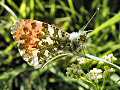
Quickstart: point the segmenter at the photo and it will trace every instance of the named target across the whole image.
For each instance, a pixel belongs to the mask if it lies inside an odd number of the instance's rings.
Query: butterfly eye
[[[85,43],[87,40],[86,35],[81,35],[80,38],[80,42]]]

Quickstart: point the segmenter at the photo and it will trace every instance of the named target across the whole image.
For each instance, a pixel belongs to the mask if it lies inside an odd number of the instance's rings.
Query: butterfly
[[[86,39],[87,41],[85,30],[83,33],[77,32],[69,33],[61,29],[60,29],[53,25],[51,25],[47,23],[41,21],[35,20],[26,19],[22,19],[17,21],[12,28],[11,33],[13,36],[18,45],[18,49],[20,53],[20,54],[27,63],[32,66],[37,67],[41,67],[46,63],[52,58],[60,54],[67,53],[71,53],[80,52],[82,48],[81,47],[82,44],[86,42]]]

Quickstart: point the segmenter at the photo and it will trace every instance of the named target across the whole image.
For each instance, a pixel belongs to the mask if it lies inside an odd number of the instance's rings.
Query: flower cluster
[[[102,70],[97,68],[92,68],[94,69],[90,70],[89,74],[88,72],[87,74],[90,79],[95,80],[102,79],[103,77],[103,72],[102,74],[103,71]]]
[[[117,60],[117,58],[112,55],[114,54],[111,54],[104,56],[104,60],[105,59],[108,61],[113,62]]]

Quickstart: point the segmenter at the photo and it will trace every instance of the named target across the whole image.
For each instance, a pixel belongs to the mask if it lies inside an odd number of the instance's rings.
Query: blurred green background
[[[110,65],[96,61],[92,59],[84,58],[85,62],[84,64],[76,63],[71,64],[66,66],[67,62],[63,60],[48,68],[43,70],[39,69],[36,70],[26,64],[26,62],[22,60],[22,58],[19,54],[15,43],[10,33],[10,29],[13,24],[13,17],[10,12],[9,7],[16,14],[17,18],[22,19],[34,19],[57,25],[58,27],[62,27],[66,31],[70,33],[75,31],[76,32],[80,30],[89,20],[97,9],[99,6],[100,10],[95,17],[90,23],[85,30],[94,30],[88,34],[89,37],[86,46],[85,52],[96,56],[102,58],[104,58],[113,63],[120,66],[120,0],[0,0],[0,90],[120,90],[120,70],[115,68]],[[103,78],[94,80],[90,79],[88,74],[91,70],[95,70],[92,68],[98,68],[102,70]],[[82,60],[84,59],[79,59]]]

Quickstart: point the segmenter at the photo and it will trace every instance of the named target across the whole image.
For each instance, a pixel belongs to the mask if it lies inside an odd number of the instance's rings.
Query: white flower
[[[111,73],[116,71],[115,70],[114,68],[109,68],[111,69],[107,69],[106,71]]]
[[[93,70],[89,70],[91,71],[87,74],[92,80],[96,80],[104,78],[103,77],[102,70],[101,69],[93,68]]]
[[[115,72],[115,69],[114,68],[110,68],[109,72]]]
[[[87,60],[83,57],[79,58],[76,60],[80,63],[78,64],[85,64],[87,62],[84,60]]]
[[[109,59],[113,57],[113,54],[110,54],[104,57],[105,59]]]
[[[108,54],[110,55],[106,55],[104,58],[109,61],[111,62],[117,60],[117,58],[112,55],[114,54]]]

